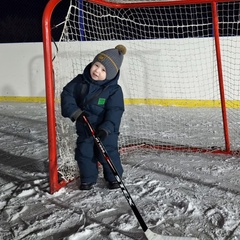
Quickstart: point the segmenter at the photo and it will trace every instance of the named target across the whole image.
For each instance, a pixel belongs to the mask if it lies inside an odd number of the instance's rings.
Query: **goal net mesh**
[[[59,97],[63,87],[78,74],[82,73],[86,65],[91,62],[96,54],[108,48],[113,48],[119,44],[126,45],[127,51],[121,70],[119,83],[123,90],[125,102],[125,109],[120,128],[119,146],[122,157],[130,148],[132,152],[136,149],[154,149],[163,147],[173,151],[179,148],[190,149],[196,149],[193,151],[224,149],[226,141],[222,114],[218,67],[215,44],[212,7],[210,3],[189,4],[172,6],[157,6],[137,8],[120,8],[108,7],[86,1],[78,1],[72,0],[62,27],[61,39],[57,43],[57,50],[54,62],[56,106],[57,141],[59,154],[59,171],[66,180],[73,179],[79,174],[74,156],[76,137],[74,124],[70,120],[62,118],[59,102]],[[224,81],[224,97],[227,108],[227,124],[231,147],[236,152],[239,148],[240,138],[239,119],[240,66],[239,68],[240,56],[239,20],[240,12],[239,2],[217,3],[218,23],[220,39],[222,72]],[[116,1],[119,3],[140,2],[144,1]]]

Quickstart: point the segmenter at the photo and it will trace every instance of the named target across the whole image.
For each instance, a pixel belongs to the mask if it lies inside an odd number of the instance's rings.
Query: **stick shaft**
[[[131,196],[123,182],[118,172],[109,155],[103,144],[99,138],[97,137],[96,137],[94,128],[92,126],[88,120],[85,116],[83,116],[84,120],[86,123],[90,131],[99,150],[102,154],[104,158],[107,162],[112,171],[126,199],[135,215],[144,232],[146,232],[148,228],[146,224],[136,206]]]

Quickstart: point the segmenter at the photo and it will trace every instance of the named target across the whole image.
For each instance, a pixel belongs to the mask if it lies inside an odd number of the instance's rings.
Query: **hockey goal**
[[[123,155],[131,149],[131,152],[149,149],[237,154],[239,150],[240,140],[240,33],[240,1],[204,0],[172,1],[156,0],[148,1],[135,0],[131,1],[115,0],[110,1],[100,0],[62,0],[69,1],[69,7],[64,21],[57,26],[62,28],[62,33],[59,40],[53,45],[51,33],[51,15],[60,0],[50,0],[45,9],[43,16],[43,35],[46,87],[46,96],[48,127],[50,183],[50,192],[55,192],[68,182],[77,177],[78,171],[74,157],[75,139],[75,128],[71,121],[61,117],[59,103],[60,92],[65,84],[82,71],[98,52],[114,47],[118,44],[125,44],[127,51],[121,70],[121,75],[119,83],[123,89],[126,108],[121,125],[121,132],[119,142],[120,150]],[[59,172],[62,180],[59,179]]]

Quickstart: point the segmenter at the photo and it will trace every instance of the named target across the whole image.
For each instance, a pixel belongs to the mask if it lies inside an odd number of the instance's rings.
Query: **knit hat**
[[[117,45],[115,48],[106,50],[98,54],[94,59],[92,63],[93,65],[95,62],[99,62],[104,65],[104,66],[106,70],[106,80],[110,80],[114,78],[117,74],[121,66],[123,60],[123,56],[126,52],[126,47],[122,45]]]

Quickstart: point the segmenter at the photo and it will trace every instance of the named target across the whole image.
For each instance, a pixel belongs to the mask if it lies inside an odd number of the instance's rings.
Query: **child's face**
[[[102,81],[106,79],[106,70],[104,66],[104,65],[99,62],[95,62],[90,69],[90,74],[92,79],[98,81]]]

